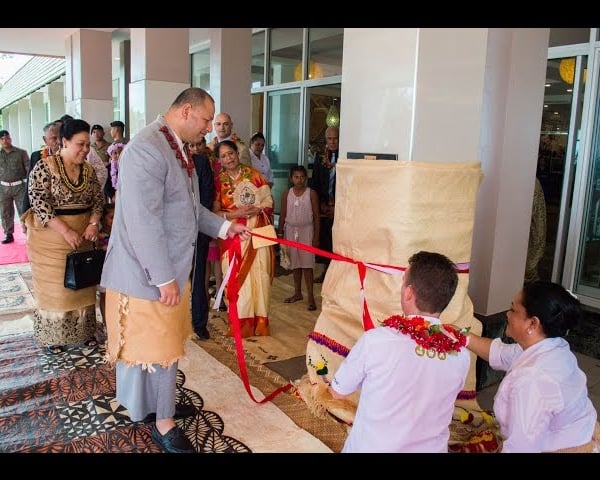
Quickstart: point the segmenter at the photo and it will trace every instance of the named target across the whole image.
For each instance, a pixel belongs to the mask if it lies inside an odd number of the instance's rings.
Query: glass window
[[[112,80],[112,86],[113,108],[113,119],[118,120],[121,118],[120,111],[119,85],[119,78],[117,78]]]
[[[271,41],[270,46],[271,50],[269,76],[269,85],[274,85],[301,80],[302,64],[303,28],[276,28],[270,30],[270,37]]]
[[[268,133],[265,151],[269,158],[274,175],[274,185],[272,190],[275,203],[275,212],[279,214],[282,191],[289,187],[288,178],[290,167],[298,164],[299,154],[300,110],[300,89],[291,89],[268,93],[268,107],[269,111],[267,121]]]
[[[311,79],[341,75],[342,71],[343,43],[343,28],[311,28],[309,31],[309,61],[308,78]]]
[[[210,93],[210,49],[206,48],[191,55],[191,63],[192,78],[191,85],[194,87],[200,87]]]
[[[264,86],[265,60],[265,41],[266,35],[264,31],[256,33],[252,35],[252,52],[251,75],[251,83],[253,88]]]

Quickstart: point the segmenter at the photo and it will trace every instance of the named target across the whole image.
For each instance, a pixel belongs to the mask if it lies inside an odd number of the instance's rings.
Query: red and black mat
[[[0,341],[0,452],[74,453],[157,453],[162,451],[151,439],[151,424],[131,421],[126,409],[115,400],[115,369],[104,361],[104,348],[72,347],[57,355],[49,354],[29,333],[2,337]],[[223,434],[224,422],[217,413],[203,409],[204,401],[198,393],[184,387],[185,375],[178,370],[177,387],[177,403],[194,404],[197,414],[177,421],[199,453],[222,452],[228,453],[251,452],[248,447],[234,438]]]

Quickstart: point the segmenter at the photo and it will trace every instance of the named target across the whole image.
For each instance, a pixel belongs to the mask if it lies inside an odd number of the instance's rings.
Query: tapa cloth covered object
[[[457,163],[435,163],[411,161],[359,160],[340,159],[336,167],[336,203],[332,235],[334,252],[355,260],[406,268],[411,255],[422,250],[443,253],[457,264],[470,262],[476,195],[483,176],[479,162]],[[308,373],[297,383],[300,395],[317,416],[328,411],[348,423],[352,423],[359,397],[359,391],[341,402],[331,402],[318,386],[331,380],[348,352],[364,331],[363,327],[358,266],[347,262],[332,260],[322,287],[322,310],[308,340],[306,354]],[[377,327],[389,316],[402,313],[400,298],[402,276],[367,269],[364,292],[373,324]],[[441,315],[442,322],[452,324],[459,328],[470,327],[473,333],[481,334],[482,324],[474,317],[472,303],[467,293],[469,273],[459,273],[459,282],[453,299]],[[476,356],[471,353],[471,365],[464,388],[459,398],[476,401]]]

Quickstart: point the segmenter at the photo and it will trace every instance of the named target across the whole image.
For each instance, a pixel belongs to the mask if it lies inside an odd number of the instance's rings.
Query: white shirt
[[[270,164],[270,160],[262,151],[260,157],[257,157],[251,149],[249,149],[250,158],[252,167],[258,170],[267,181],[269,183],[273,183],[273,173]]]
[[[92,147],[88,153],[87,160],[94,169],[102,190],[103,190],[108,177],[108,170],[104,164],[100,156],[96,152]]]
[[[588,396],[586,375],[579,369],[575,355],[571,352],[568,342],[562,338],[548,338],[524,350],[517,344],[505,344],[497,337],[490,346],[489,365],[496,370],[507,370],[506,374],[499,386],[494,401],[494,413],[500,425],[504,440],[502,452],[551,452],[559,449],[583,445],[591,440],[596,421],[597,413]]]
[[[368,331],[361,336],[335,374],[331,386],[338,394],[347,395],[362,387],[354,422],[343,448],[342,453],[375,452],[448,453],[449,429],[457,396],[463,388],[470,365],[470,354],[464,346],[457,355],[447,355],[445,360],[417,355],[415,351],[416,343],[411,337],[389,327],[378,327]],[[425,317],[432,324],[440,324],[439,318]]]

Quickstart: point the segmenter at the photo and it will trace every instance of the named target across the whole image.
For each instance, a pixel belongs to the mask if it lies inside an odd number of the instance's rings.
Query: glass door
[[[577,258],[577,264],[574,288],[575,293],[579,295],[582,302],[589,306],[600,307],[600,97],[598,93],[597,80],[598,72],[596,71],[595,94],[590,104],[592,122],[587,131],[590,139],[588,170],[581,188],[583,192],[583,210]],[[600,49],[596,49],[595,53],[596,59],[595,71],[600,63],[597,61],[600,55]],[[584,80],[588,80],[585,76]]]
[[[290,168],[299,164],[300,148],[299,144],[301,119],[301,88],[288,89],[269,92],[267,99],[267,144],[265,151],[270,160],[272,170],[274,174],[274,185],[272,190],[275,206],[275,213],[279,215],[282,192],[289,187],[288,180]]]
[[[563,270],[570,218],[582,115],[585,83],[581,80],[587,62],[585,56],[548,59],[537,168],[536,174],[544,192],[546,211],[546,241],[543,255],[538,265],[538,273],[541,280],[560,282]]]
[[[340,127],[341,95],[341,84],[332,84],[307,88],[307,123],[305,139],[306,143],[304,147],[306,154],[303,165],[307,168],[310,177],[312,177],[314,158],[317,153],[322,154],[325,149],[325,132],[328,126],[335,126]]]

